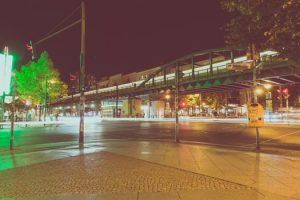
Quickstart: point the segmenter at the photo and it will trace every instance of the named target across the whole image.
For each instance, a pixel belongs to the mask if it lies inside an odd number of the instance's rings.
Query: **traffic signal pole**
[[[16,88],[16,71],[14,68],[13,73],[13,75],[12,79],[13,77],[12,84],[13,82],[12,101],[12,105],[11,116],[11,120],[10,137],[10,150],[13,150],[14,138],[14,130],[15,114],[15,104]]]
[[[84,143],[84,116],[85,106],[84,87],[85,68],[85,3],[83,0],[81,3],[81,45],[80,64],[80,122],[79,139],[79,143],[82,144]]]
[[[255,90],[257,86],[257,70],[255,54],[256,53],[255,46],[254,44],[251,44],[251,56],[254,62],[253,75],[253,103],[258,103],[258,100],[257,95],[255,91]],[[259,128],[257,127],[255,127],[256,131],[256,150],[260,150],[260,137]]]
[[[179,143],[179,126],[178,109],[178,104],[179,100],[178,102],[179,96],[179,65],[177,61],[176,65],[175,80],[175,99],[174,97],[175,101],[175,142]]]

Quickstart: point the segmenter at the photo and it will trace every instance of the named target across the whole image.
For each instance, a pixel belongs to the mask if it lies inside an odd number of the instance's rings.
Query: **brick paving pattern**
[[[65,194],[91,194],[108,192],[112,193],[147,192],[162,192],[191,191],[201,189],[215,191],[225,191],[252,190],[252,188],[220,179],[207,176],[144,161],[128,157],[105,152],[90,154],[59,160],[55,160],[24,167],[20,167],[0,172],[0,197],[8,197],[12,198],[19,197],[43,196]]]

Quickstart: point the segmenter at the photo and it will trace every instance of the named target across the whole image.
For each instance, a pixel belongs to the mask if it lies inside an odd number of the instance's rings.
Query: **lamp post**
[[[86,21],[85,14],[85,3],[83,0],[81,3],[81,45],[80,64],[80,84],[79,88],[80,92],[80,119],[79,138],[79,144],[81,144],[81,146],[84,142],[84,118],[85,106],[84,87],[85,67],[85,25]]]
[[[45,79],[45,89],[44,104],[44,127],[45,125],[46,119],[47,105],[47,94],[48,90],[47,92],[48,88],[48,76],[46,76]]]
[[[179,104],[178,106],[179,100],[178,102],[179,96],[179,64],[177,61],[176,65],[175,80],[175,93],[174,98],[175,102],[174,100],[175,106],[175,138],[174,138],[176,143],[180,142],[179,141],[179,123],[178,110]]]

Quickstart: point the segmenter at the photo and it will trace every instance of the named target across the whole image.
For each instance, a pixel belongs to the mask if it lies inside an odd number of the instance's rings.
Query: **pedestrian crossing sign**
[[[262,105],[257,103],[252,103],[248,105],[248,126],[251,127],[263,127],[264,125],[264,110]]]

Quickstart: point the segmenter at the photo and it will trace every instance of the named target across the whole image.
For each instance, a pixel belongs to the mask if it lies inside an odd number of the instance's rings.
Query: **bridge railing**
[[[117,94],[122,95],[128,95],[135,94],[141,92],[147,92],[148,90],[160,88],[169,87],[175,84],[175,74],[173,69],[173,72],[163,76],[161,73],[158,77],[153,77],[153,80],[148,81],[143,87],[137,88],[135,82],[132,82],[132,86],[126,86],[126,88],[121,88],[117,91],[115,87],[112,87],[112,90],[108,91],[95,92],[90,91],[85,95],[89,97],[96,96],[100,98],[111,97],[116,99]],[[183,70],[184,76],[180,79],[181,85],[189,82],[198,81],[208,80],[214,78],[222,77],[226,76],[230,76],[237,73],[237,72],[227,69],[226,65],[232,61],[229,60],[225,60],[213,63],[211,67],[207,65],[195,68],[194,69],[194,73],[193,75],[191,68],[184,71]],[[266,56],[262,56],[262,61],[268,65],[283,60],[278,58],[278,54],[271,53],[267,54],[266,52]],[[243,62],[246,60],[246,56],[241,56],[243,57],[238,57],[234,59],[234,63]],[[71,99],[71,97],[67,97],[61,100],[66,100]],[[79,95],[74,95],[75,99],[79,97]],[[267,66],[268,68],[271,66]]]

